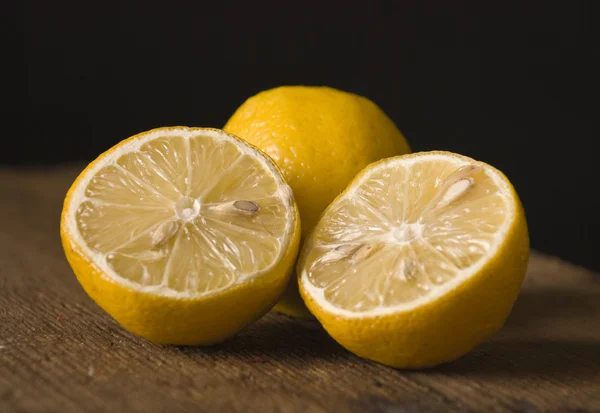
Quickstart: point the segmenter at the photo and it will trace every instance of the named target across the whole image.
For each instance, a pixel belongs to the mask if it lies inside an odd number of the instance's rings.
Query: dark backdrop
[[[0,150],[0,164],[55,164],[67,161],[91,159],[126,136],[151,128],[166,125],[222,126],[230,114],[247,97],[263,89],[285,84],[327,85],[364,95],[378,103],[405,133],[414,150],[448,149],[491,163],[505,172],[516,186],[527,212],[533,247],[589,267],[600,268],[595,257],[599,230],[595,140],[598,134],[598,42],[591,29],[599,21],[591,2],[565,1],[556,7],[547,2],[517,2],[513,7],[504,2],[466,1],[385,2],[371,0],[354,9],[346,3],[316,2],[211,2],[122,2],[114,6],[80,0],[25,0],[5,2],[3,40],[10,44],[5,48],[4,112],[12,129],[10,142],[17,148]]]

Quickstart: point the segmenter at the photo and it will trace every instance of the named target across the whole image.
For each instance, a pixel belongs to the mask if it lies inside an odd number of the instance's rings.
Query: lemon
[[[382,160],[366,168],[327,209],[304,246],[297,268],[301,293],[308,307],[334,339],[355,354],[390,366],[404,368],[423,368],[454,360],[470,350],[500,328],[507,317],[517,296],[526,271],[529,249],[528,233],[523,210],[514,188],[502,173],[490,165],[448,152],[425,152]]]
[[[310,233],[324,209],[344,189],[357,173],[369,164],[383,158],[408,153],[410,149],[401,132],[379,107],[367,98],[327,87],[285,86],[261,92],[245,101],[230,118],[223,128],[260,148],[273,158],[294,191],[302,222],[302,238]],[[283,298],[275,309],[295,316],[310,316],[298,293],[297,283],[293,281],[289,286]]]
[[[291,191],[272,160],[256,148],[236,137],[216,129],[175,127],[156,129],[136,135],[118,144],[91,163],[74,182],[65,199],[61,220],[61,237],[66,256],[83,288],[92,299],[126,329],[153,342],[187,345],[208,345],[221,342],[264,314],[276,303],[287,283],[296,258],[299,242],[299,216]]]

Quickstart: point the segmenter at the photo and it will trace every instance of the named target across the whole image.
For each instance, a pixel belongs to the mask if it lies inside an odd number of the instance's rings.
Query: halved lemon
[[[357,355],[395,367],[412,368],[428,367],[456,359],[487,338],[503,324],[517,296],[526,271],[529,249],[528,233],[523,210],[514,188],[503,174],[491,166],[460,155],[446,152],[425,152],[387,159],[368,166],[327,209],[304,246],[298,266],[300,292],[308,307],[334,339]]]
[[[175,127],[156,129],[136,135],[118,144],[91,163],[74,182],[65,199],[61,222],[61,236],[66,256],[82,286],[93,300],[127,329],[150,340],[161,343],[209,345],[223,341],[268,311],[282,294],[296,258],[299,240],[299,216],[291,190],[270,158],[253,146],[232,135],[217,129]]]

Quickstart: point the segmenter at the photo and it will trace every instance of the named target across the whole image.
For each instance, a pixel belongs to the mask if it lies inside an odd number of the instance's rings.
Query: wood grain
[[[49,170],[0,170],[0,412],[254,412],[389,412],[587,412],[600,411],[600,275],[550,257],[533,252],[526,282],[508,323],[493,339],[456,362],[426,371],[401,371],[359,359],[339,347],[315,322],[303,322],[271,313],[224,344],[211,348],[191,348],[154,345],[125,332],[84,294],[64,259],[58,232],[59,215],[66,190],[81,168],[75,166]]]

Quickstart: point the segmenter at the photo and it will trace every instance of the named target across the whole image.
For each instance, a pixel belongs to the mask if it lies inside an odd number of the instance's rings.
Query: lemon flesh
[[[265,313],[279,298],[289,277],[298,243],[298,215],[291,190],[271,160],[254,147],[220,130],[182,127],[157,129],[126,140],[98,158],[77,178],[66,198],[62,216],[61,233],[67,256],[81,283],[95,301],[128,329],[154,341],[178,344],[210,344],[227,338],[244,325]],[[218,314],[232,304],[236,296],[240,307],[231,314]],[[250,293],[263,295],[262,299],[242,296]],[[262,292],[252,292],[262,286]]]
[[[302,220],[302,238],[306,237],[313,229],[323,211],[360,171],[371,163],[387,157],[408,153],[410,149],[405,139],[394,123],[375,103],[364,97],[327,87],[285,86],[264,91],[250,98],[241,105],[226,123],[224,129],[237,135],[265,151],[279,166],[294,192]],[[290,315],[301,316],[310,316],[298,294],[297,283],[293,281],[275,309]]]
[[[518,196],[503,174],[490,166],[459,155],[443,152],[430,152],[388,159],[367,167],[328,208],[305,245],[298,267],[301,291],[308,306],[336,340],[359,355],[397,367],[424,367],[455,359],[482,341],[502,325],[517,295],[525,273],[529,247],[526,224]]]

